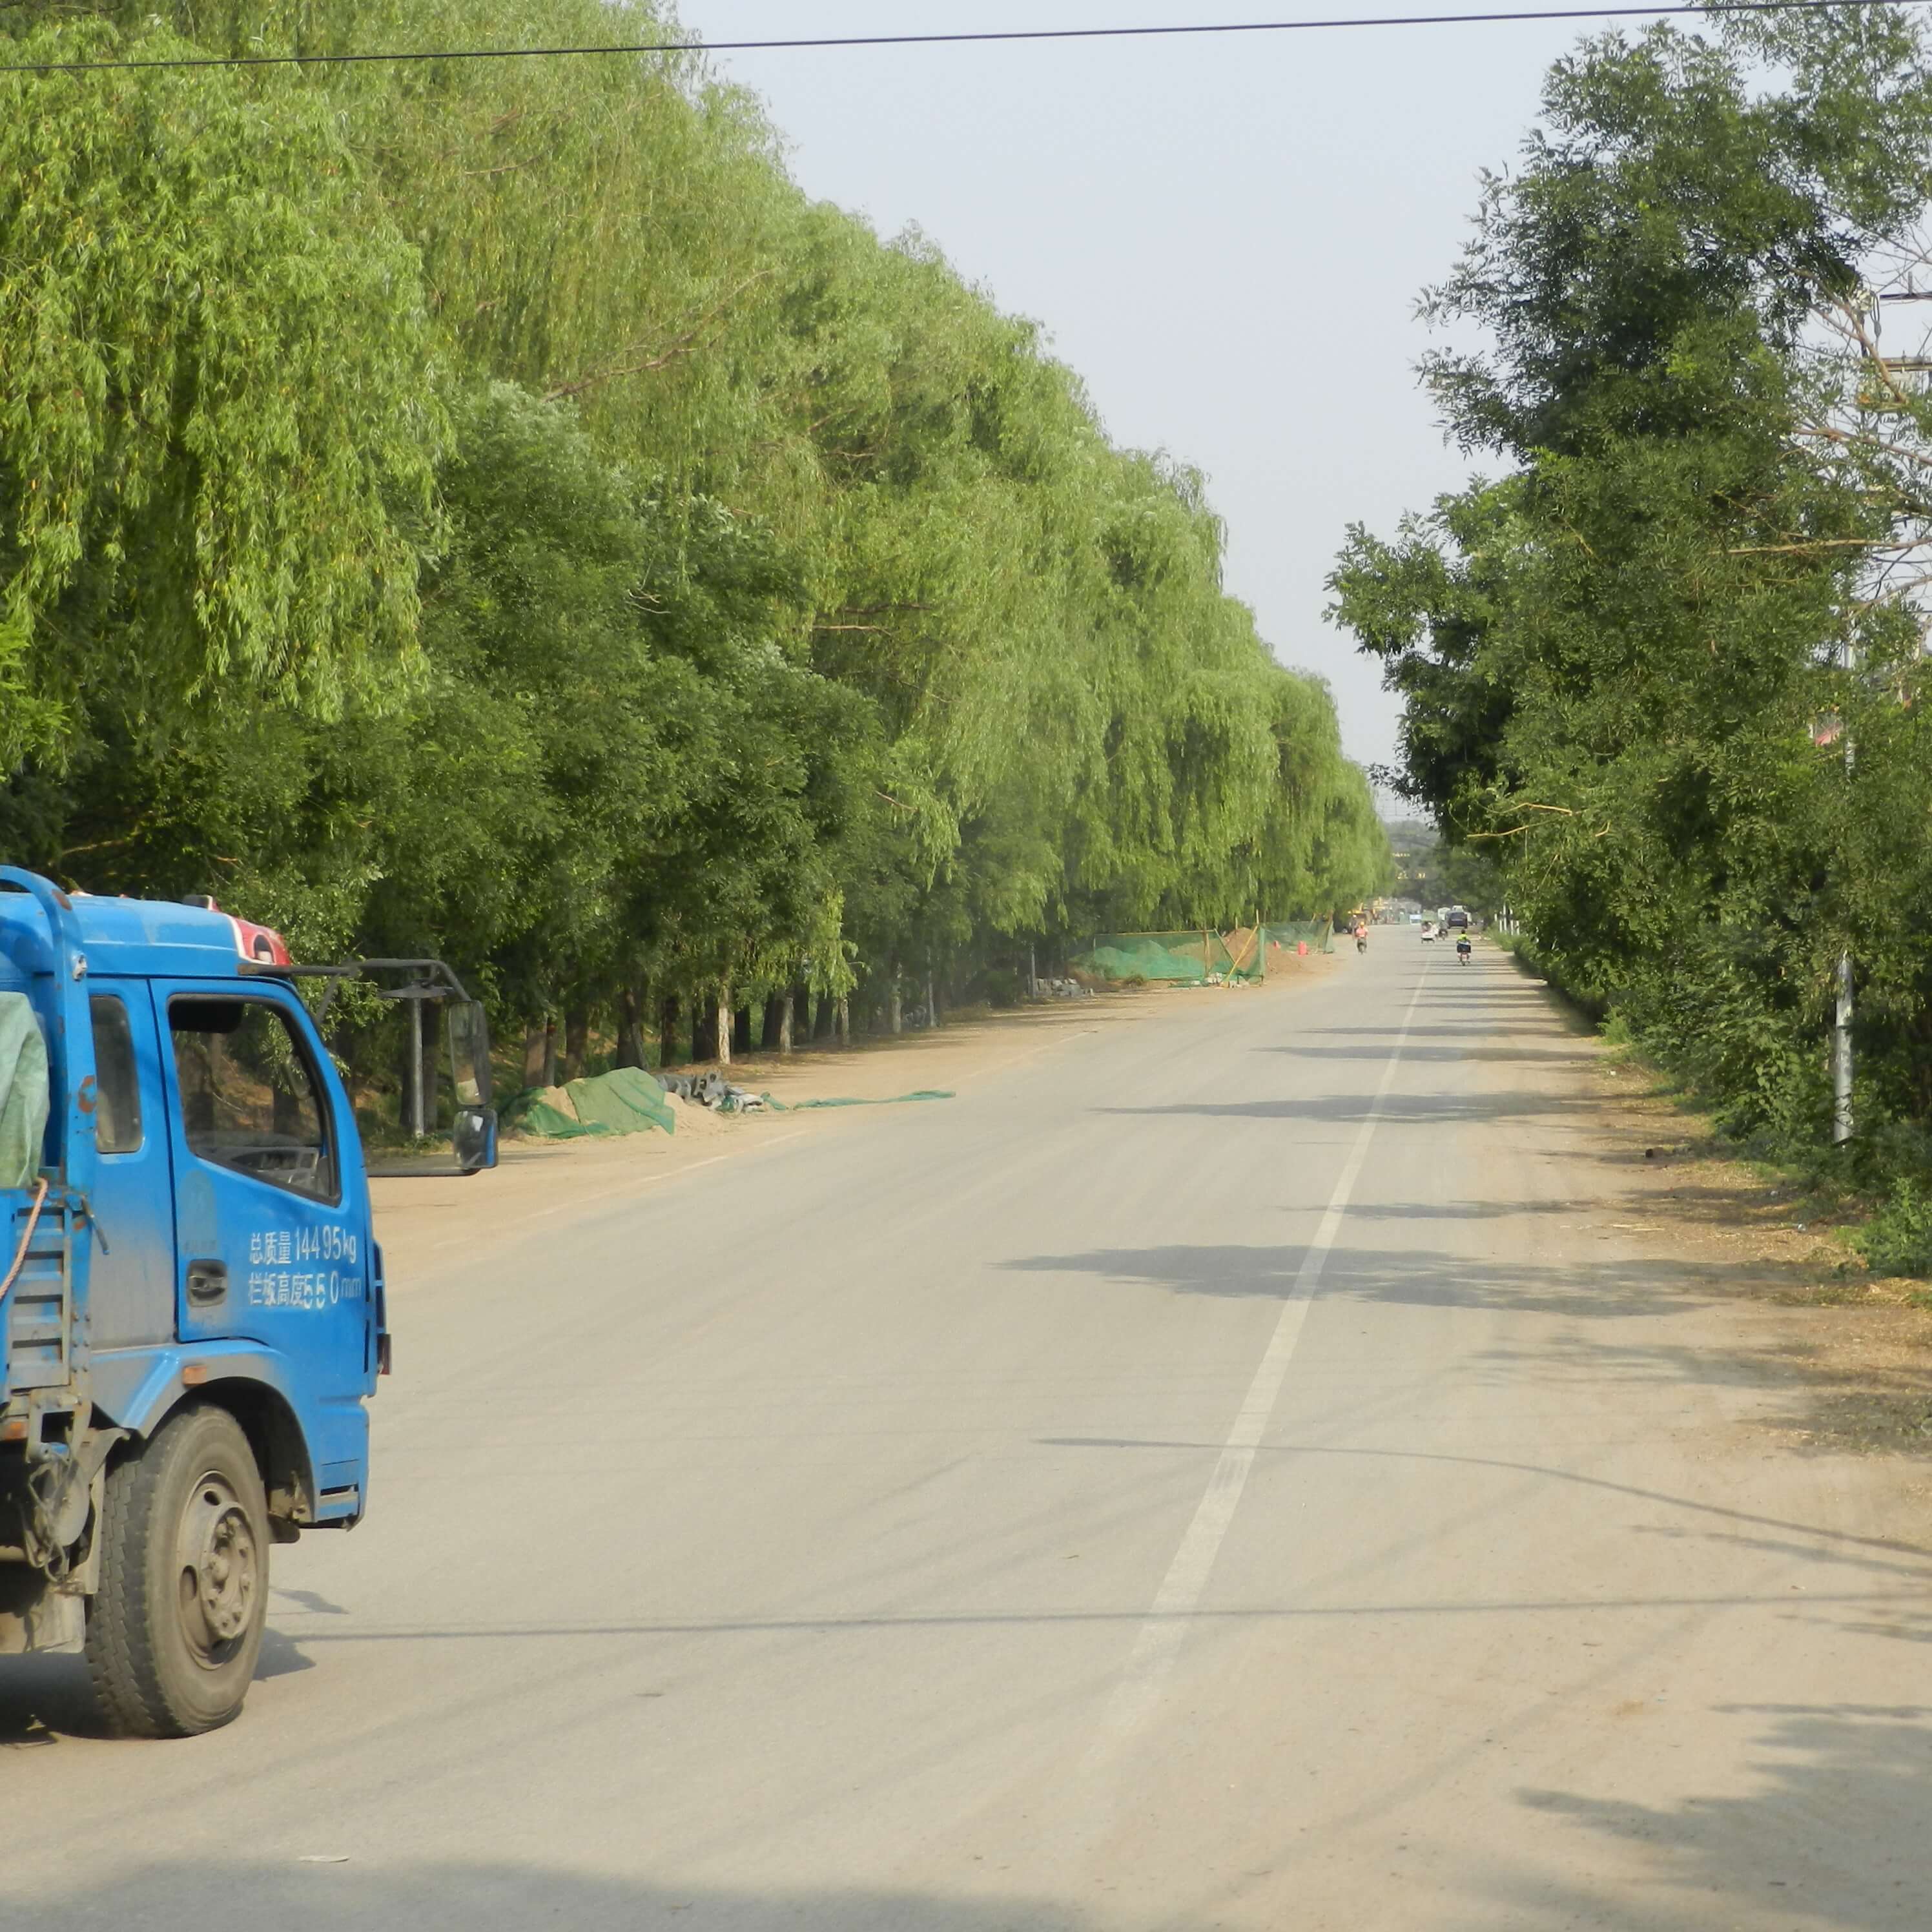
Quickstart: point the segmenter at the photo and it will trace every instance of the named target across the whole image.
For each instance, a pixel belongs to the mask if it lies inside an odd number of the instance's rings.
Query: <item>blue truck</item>
[[[278,935],[212,905],[70,895],[32,872],[0,866],[0,1655],[52,1649],[82,1652],[104,1721],[117,1735],[181,1737],[226,1724],[241,1710],[264,1634],[271,1544],[356,1524],[368,1501],[368,1401],[390,1361],[382,1256],[373,1235],[368,1166],[350,1095],[299,982],[308,975],[328,998],[352,978],[406,1016],[410,1052],[400,1077],[410,1148],[429,1147],[425,1068],[447,1078],[450,1154],[377,1171],[472,1173],[496,1162],[487,1030],[452,973],[430,960],[298,966]]]

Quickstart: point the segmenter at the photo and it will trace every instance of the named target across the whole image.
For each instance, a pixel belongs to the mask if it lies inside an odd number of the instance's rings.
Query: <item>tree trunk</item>
[[[898,965],[895,961],[891,969],[887,1008],[889,1032],[895,1036],[902,1032],[903,1017],[902,985]]]
[[[532,1020],[526,1022],[523,1059],[523,1084],[526,1088],[548,1084],[544,1079],[546,1026],[542,1021]]]
[[[680,1002],[676,993],[667,993],[662,997],[658,1007],[659,1066],[670,1066],[677,1062],[677,1037],[680,1016]]]
[[[776,1051],[782,1054],[790,1054],[794,1050],[794,993],[788,988],[779,998],[779,1022]]]
[[[927,971],[926,984],[927,1022],[928,1028],[937,1028],[940,1022],[936,976],[929,967]]]
[[[780,1040],[782,1016],[789,998],[789,994],[770,993],[764,1001],[760,1027],[759,1049],[763,1052],[773,1052],[782,1050]]]
[[[838,1000],[836,1006],[836,1029],[838,1044],[842,1047],[849,1047],[850,1041],[849,997],[842,995]]]
[[[618,1066],[643,1069],[646,1064],[644,1036],[644,1016],[649,1004],[646,989],[627,985],[620,989],[617,1004],[618,1014],[616,1063]]]
[[[717,1009],[714,1003],[700,994],[694,998],[692,1028],[691,1058],[693,1063],[701,1063],[716,1057]]]
[[[542,1084],[547,1088],[557,1085],[557,1032],[554,1014],[546,1014],[542,1065]]]
[[[423,1037],[423,1099],[424,1114],[422,1130],[426,1132],[435,1132],[439,1117],[440,1077],[444,1060],[442,1012],[440,1003],[416,1002]]]
[[[720,985],[716,998],[715,1027],[716,1045],[716,1056],[719,1065],[727,1066],[731,1064],[734,1016],[728,983]]]
[[[752,1009],[748,1005],[738,1008],[734,1016],[732,1032],[734,1054],[749,1055],[754,1050]]]
[[[588,1003],[578,1002],[567,1007],[565,1014],[565,1042],[562,1072],[562,1084],[581,1078],[585,1070],[591,1014]]]
[[[818,997],[809,1036],[814,1040],[824,1040],[831,1036],[835,1030],[836,1003],[830,994],[822,994]]]

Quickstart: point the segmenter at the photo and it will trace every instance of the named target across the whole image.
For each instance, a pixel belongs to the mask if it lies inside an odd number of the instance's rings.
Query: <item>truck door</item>
[[[176,1334],[175,1221],[162,1069],[153,1004],[146,980],[92,980],[89,1002],[97,1076],[96,1136],[98,1162],[92,1194],[106,1247],[97,1245],[89,1266],[89,1334],[94,1349],[170,1342]]]
[[[369,1387],[374,1346],[366,1191],[358,1142],[340,1084],[319,1052],[307,1017],[285,989],[244,984],[232,992],[201,984],[156,982],[155,998],[171,1047],[170,1127],[176,1175],[177,1319],[182,1341],[245,1337],[278,1351],[297,1396],[316,1466],[320,1515],[359,1514],[368,1442],[362,1396]]]

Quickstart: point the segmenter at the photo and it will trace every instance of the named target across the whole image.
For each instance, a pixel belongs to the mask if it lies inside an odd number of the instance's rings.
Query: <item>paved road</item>
[[[1172,1017],[1073,1039],[945,1105],[869,1112],[494,1246],[482,1240],[397,1298],[400,1372],[380,1400],[374,1515],[356,1534],[280,1551],[265,1674],[238,1726],[192,1744],[130,1747],[82,1736],[71,1665],[40,1660],[0,1678],[7,1861],[0,1922],[66,1928],[672,1928],[751,1932],[1204,1932],[1204,1928],[1922,1928],[1928,1922],[1932,1560],[1882,1466],[1794,1456],[1740,1426],[1782,1402],[1708,1278],[1643,1262],[1602,1201],[1624,1172],[1588,1100],[1581,1044],[1498,955],[1466,968],[1400,934],[1295,996],[1196,994]]]

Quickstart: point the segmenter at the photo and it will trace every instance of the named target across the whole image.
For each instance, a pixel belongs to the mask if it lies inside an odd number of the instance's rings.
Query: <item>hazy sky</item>
[[[1443,442],[1412,370],[1430,335],[1413,316],[1415,296],[1451,265],[1477,201],[1478,170],[1508,164],[1535,112],[1541,73],[1577,36],[1574,24],[1524,23],[1139,41],[730,54],[719,64],[765,98],[805,190],[863,214],[886,236],[915,222],[1003,307],[1044,323],[1056,352],[1082,374],[1117,442],[1166,450],[1203,470],[1229,532],[1228,588],[1251,604],[1280,658],[1330,681],[1351,754],[1371,764],[1391,758],[1396,712],[1373,667],[1322,621],[1323,580],[1350,520],[1387,532],[1401,512],[1460,482],[1466,466]],[[1435,1],[1392,9],[1342,0],[680,0],[682,17],[706,38],[1161,22],[1438,10]]]

